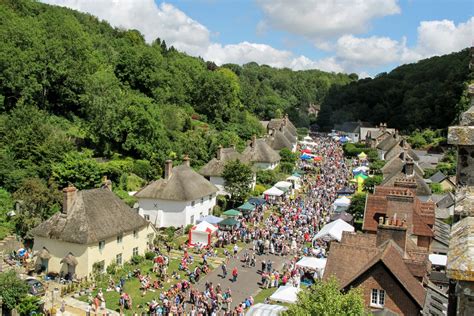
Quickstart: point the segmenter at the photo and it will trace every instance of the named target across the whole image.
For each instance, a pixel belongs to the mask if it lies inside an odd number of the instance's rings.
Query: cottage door
[[[43,272],[48,273],[48,271],[49,259],[41,259],[41,267],[42,271],[45,271]]]

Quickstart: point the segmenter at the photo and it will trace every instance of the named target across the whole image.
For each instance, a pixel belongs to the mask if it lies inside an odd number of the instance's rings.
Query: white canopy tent
[[[327,260],[326,258],[306,257],[302,257],[296,264],[297,267],[300,267],[312,269],[316,270],[317,269],[324,269],[326,265]]]
[[[304,140],[307,141],[312,141],[313,139],[308,135],[304,137]]]
[[[429,254],[429,260],[431,261],[432,265],[442,266],[446,266],[447,262],[447,256],[445,255],[433,254]]]
[[[252,306],[251,306],[249,310],[247,311],[245,315],[248,316],[276,316],[280,315],[283,311],[287,310],[287,308],[283,306],[279,305],[265,304],[261,303],[258,303]]]
[[[269,196],[281,196],[285,193],[283,191],[275,187],[273,187],[263,192],[264,195]]]
[[[191,228],[189,232],[189,245],[195,245],[199,244],[206,245],[210,244],[211,237],[218,229],[217,227],[205,221],[203,221]]]
[[[286,180],[291,181],[299,181],[300,179],[301,178],[291,175],[293,176],[288,176],[290,177],[286,178]]]
[[[282,302],[287,303],[295,303],[297,300],[297,296],[298,292],[302,289],[291,286],[280,286],[274,293],[274,294],[270,296],[270,300]]]
[[[291,189],[291,188],[293,184],[291,182],[285,181],[280,181],[278,182],[273,186],[284,191],[285,190],[287,190]]]
[[[336,199],[333,205],[337,207],[338,206],[348,207],[350,205],[351,201],[350,199],[344,196],[343,197]]]
[[[318,239],[322,239],[326,241],[328,241],[335,240],[340,241],[342,237],[342,233],[345,231],[353,232],[355,231],[354,227],[343,220],[341,219],[337,219],[337,220],[325,225],[313,238],[313,241]]]

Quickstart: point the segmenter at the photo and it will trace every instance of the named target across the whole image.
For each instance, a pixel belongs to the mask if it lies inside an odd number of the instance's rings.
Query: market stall
[[[355,230],[353,226],[347,223],[341,219],[337,219],[337,220],[329,223],[324,226],[313,238],[313,242],[316,240],[321,239],[325,241],[329,241],[334,240],[340,241],[342,237],[342,233],[345,231],[354,232]]]
[[[212,235],[215,234],[218,229],[217,227],[205,221],[202,221],[202,222],[192,227],[189,232],[189,238],[188,243],[190,246],[194,246],[199,244],[202,245],[206,246],[210,244],[211,242]]]

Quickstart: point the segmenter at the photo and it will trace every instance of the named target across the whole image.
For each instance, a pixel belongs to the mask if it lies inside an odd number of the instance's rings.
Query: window
[[[139,252],[139,251],[138,247],[134,247],[136,248],[133,248],[133,256],[138,256]]]
[[[195,201],[192,201],[191,204],[191,206],[194,206],[195,205]]]
[[[194,224],[194,215],[191,215],[190,219],[190,223],[193,224]]]
[[[117,243],[120,243],[118,244],[122,243],[123,238],[123,234],[119,234],[118,236],[117,234]]]
[[[209,195],[209,200],[212,200],[212,195],[213,194]]]
[[[105,242],[106,241],[102,240],[100,241],[99,242],[99,251],[102,251],[105,247]]]
[[[385,295],[385,291],[383,290],[376,289],[372,289],[371,298],[371,303],[370,305],[374,307],[383,307],[384,305]]]
[[[118,265],[122,265],[122,254],[120,253],[121,254],[117,254],[116,257],[116,264]]]
[[[148,215],[144,215],[144,219],[148,221],[150,221],[150,216]]]
[[[204,197],[201,198],[201,203],[205,202],[204,201]]]
[[[137,230],[134,230],[133,233],[134,238],[138,238],[139,237],[138,232]]]

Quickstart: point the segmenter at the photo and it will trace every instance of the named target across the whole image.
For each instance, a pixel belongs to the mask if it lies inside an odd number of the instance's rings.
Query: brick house
[[[431,201],[424,202],[420,200],[410,188],[398,187],[389,187],[377,186],[373,194],[368,194],[364,214],[363,231],[370,233],[376,233],[378,229],[378,224],[381,217],[397,218],[401,220],[405,221],[409,238],[419,246],[427,249],[430,247],[434,234],[433,228],[435,221],[435,204]]]
[[[334,275],[340,282],[340,286],[343,291],[353,288],[361,288],[368,311],[388,314],[407,315],[418,315],[423,308],[426,292],[422,284],[425,279],[430,266],[427,251],[419,247],[408,237],[406,224],[392,219],[378,225],[377,234],[365,234],[344,232],[340,243],[332,242],[323,278],[327,279]]]

